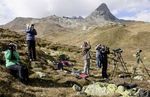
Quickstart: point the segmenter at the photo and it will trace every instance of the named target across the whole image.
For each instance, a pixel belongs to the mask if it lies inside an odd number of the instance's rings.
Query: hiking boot
[[[33,59],[29,59],[29,61],[33,61]]]
[[[22,84],[23,82],[24,85],[28,85],[29,80],[27,79],[22,79],[20,80]]]
[[[36,57],[35,59],[34,57],[33,61],[37,61]]]
[[[109,82],[110,79],[108,78],[102,78],[107,82]]]

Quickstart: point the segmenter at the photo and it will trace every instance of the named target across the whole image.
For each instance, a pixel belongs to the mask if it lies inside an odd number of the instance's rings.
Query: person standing
[[[96,51],[96,66],[99,68],[101,68],[101,61],[100,58],[101,60],[100,56],[101,58],[100,54],[101,44],[99,44],[95,47]]]
[[[100,50],[100,54],[101,58],[100,56],[101,60],[100,58],[102,65],[102,77],[104,78],[108,78],[107,72],[108,62],[108,56],[106,56],[110,53],[109,48],[103,45]]]
[[[32,61],[36,60],[36,47],[35,49],[36,44],[35,39],[35,35],[37,35],[37,32],[35,28],[34,29],[34,24],[30,24],[32,25],[26,29],[26,37],[28,49],[28,54],[30,61]]]
[[[82,53],[84,62],[84,69],[83,73],[87,75],[89,75],[90,63],[91,56],[90,53],[91,46],[89,42],[84,42],[82,46],[81,45],[82,49]]]

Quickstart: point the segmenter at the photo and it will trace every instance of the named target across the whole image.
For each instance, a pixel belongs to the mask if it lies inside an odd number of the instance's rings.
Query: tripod
[[[118,51],[120,52],[115,52],[114,50],[114,56],[115,56],[113,60],[114,62],[114,69],[111,77],[115,77],[115,72],[116,74],[118,68],[118,64],[119,62],[122,67],[123,69],[123,78],[125,76],[125,72],[129,73],[128,72],[128,70],[126,64],[123,59],[122,54],[121,53],[123,52]]]
[[[137,59],[136,63],[138,63],[135,65],[139,65],[141,63],[142,64],[144,69],[149,77],[150,77],[150,75],[146,67],[141,58],[141,55],[140,55],[142,51],[143,50],[139,50],[136,54],[136,61]],[[131,80],[132,81],[134,77],[136,72],[136,68],[133,69],[133,74]]]

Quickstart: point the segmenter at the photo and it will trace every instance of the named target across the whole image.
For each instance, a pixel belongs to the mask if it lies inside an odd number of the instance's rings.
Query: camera
[[[142,52],[142,51],[141,49],[136,52],[140,53]]]
[[[110,52],[109,51],[109,47],[103,46],[101,46],[100,51],[101,53],[105,53],[109,54]]]
[[[15,44],[11,43],[8,45],[8,49],[12,51],[15,51],[17,47],[16,46]]]
[[[116,48],[118,49],[114,49],[112,50],[116,53],[122,53],[124,51],[120,48]]]

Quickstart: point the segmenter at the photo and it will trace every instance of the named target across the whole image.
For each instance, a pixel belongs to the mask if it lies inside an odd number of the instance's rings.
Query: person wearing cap
[[[27,67],[22,65],[19,63],[20,61],[19,53],[18,53],[16,49],[17,49],[17,46],[15,44],[11,43],[7,46],[9,47],[7,49],[4,53],[4,55],[6,63],[6,67],[10,73],[11,74],[14,76],[18,78],[19,76],[20,81],[25,82],[29,81],[28,80],[28,71]]]
[[[28,54],[30,61],[32,61],[36,60],[36,47],[35,49],[36,44],[35,39],[35,35],[37,35],[37,32],[35,28],[34,29],[34,24],[30,24],[32,25],[26,29],[26,37],[28,49]]]
[[[82,46],[81,45],[82,51],[82,52],[84,63],[84,69],[83,73],[87,75],[89,75],[90,63],[91,56],[90,53],[91,46],[89,42],[84,42]]]

